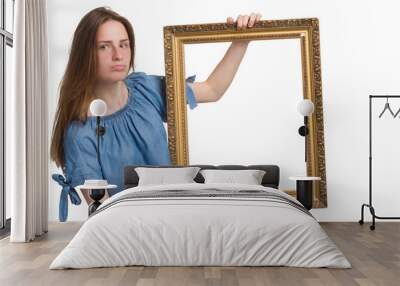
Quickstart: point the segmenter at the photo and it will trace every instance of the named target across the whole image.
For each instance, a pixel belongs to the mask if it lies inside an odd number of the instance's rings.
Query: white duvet
[[[195,183],[136,187],[125,190],[106,200],[98,209],[98,213],[88,218],[74,237],[50,265],[50,269],[106,267],[136,265],[155,266],[272,266],[351,268],[351,265],[314,218],[306,213],[288,204],[255,198],[215,197],[191,197],[157,198],[117,201],[123,197],[137,192],[179,190],[195,190],[202,191],[212,189],[221,191],[260,190],[283,196],[294,202],[298,202],[287,194],[275,189],[254,185],[224,184],[202,184]]]

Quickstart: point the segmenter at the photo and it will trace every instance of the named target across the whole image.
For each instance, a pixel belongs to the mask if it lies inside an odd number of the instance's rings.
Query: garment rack
[[[387,220],[396,219],[400,219],[400,217],[384,217],[376,215],[375,210],[372,203],[372,99],[377,98],[400,98],[400,95],[370,95],[369,98],[369,202],[367,205],[366,203],[362,204],[361,209],[361,220],[360,218],[359,223],[361,226],[364,222],[364,207],[368,207],[372,216],[372,225],[370,226],[370,230],[374,230],[375,228],[375,219],[382,219]]]

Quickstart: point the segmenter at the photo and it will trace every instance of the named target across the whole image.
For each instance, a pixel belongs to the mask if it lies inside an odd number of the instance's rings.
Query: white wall
[[[68,52],[74,30],[80,19],[85,13],[96,7],[106,5],[128,18],[134,26],[137,43],[136,70],[157,74],[164,74],[163,43],[162,27],[166,25],[218,22],[224,22],[229,15],[233,17],[254,11],[262,13],[264,19],[280,19],[318,17],[320,21],[324,117],[328,199],[328,208],[312,210],[319,221],[354,221],[359,219],[360,205],[368,199],[368,95],[382,93],[400,93],[399,73],[400,57],[400,39],[398,35],[398,13],[400,6],[396,1],[320,1],[312,0],[294,1],[284,0],[276,1],[254,0],[240,1],[236,0],[214,1],[210,0],[194,1],[160,0],[138,1],[101,1],[53,0],[48,2],[50,63],[49,71],[49,117],[52,125],[58,97],[58,86],[68,59]],[[400,182],[397,175],[398,155],[396,143],[399,137],[396,133],[399,122],[395,120],[381,119],[378,123],[380,132],[376,136],[376,158],[374,199],[376,203],[378,216],[399,215],[400,190],[396,189]],[[51,174],[57,171],[52,161],[49,172],[49,220],[58,220],[59,186],[51,180]],[[86,216],[87,208],[84,202],[79,206],[70,206],[69,220],[83,220]],[[383,108],[384,101],[377,105],[376,114]],[[400,107],[400,99],[398,104],[392,102],[396,110]]]

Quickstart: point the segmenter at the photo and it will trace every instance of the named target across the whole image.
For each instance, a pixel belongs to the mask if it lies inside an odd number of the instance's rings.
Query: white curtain
[[[28,242],[48,231],[48,160],[49,156],[48,139],[47,99],[48,95],[48,62],[47,11],[46,0],[16,0],[15,5],[13,53],[12,93],[6,100],[6,187],[11,189],[11,229],[10,242]]]

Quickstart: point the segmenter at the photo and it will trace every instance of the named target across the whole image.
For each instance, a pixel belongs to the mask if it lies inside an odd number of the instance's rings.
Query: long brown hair
[[[64,75],[60,84],[60,95],[52,132],[51,148],[50,151],[51,159],[56,162],[56,166],[64,168],[65,163],[64,152],[64,138],[68,126],[72,121],[77,120],[83,122],[87,120],[87,114],[90,103],[94,98],[94,86],[96,79],[96,36],[99,26],[109,20],[115,20],[121,22],[124,26],[128,34],[131,52],[130,68],[134,69],[135,41],[133,28],[129,21],[107,7],[99,7],[88,12],[80,21],[74,33],[69,59]]]

